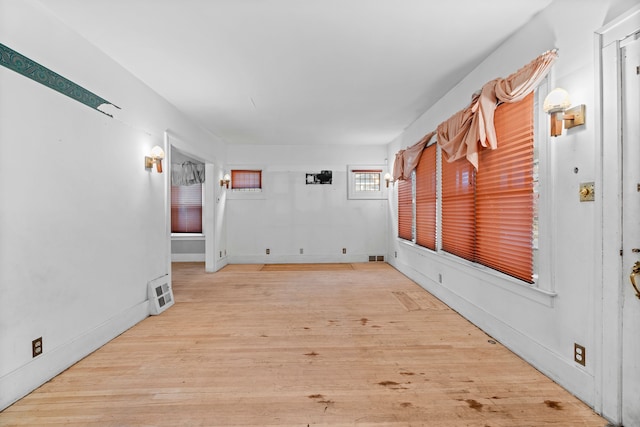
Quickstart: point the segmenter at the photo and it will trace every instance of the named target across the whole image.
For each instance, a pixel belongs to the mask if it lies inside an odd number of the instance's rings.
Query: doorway
[[[166,220],[167,254],[169,277],[170,283],[172,278],[171,272],[172,252],[172,214],[171,210],[172,162],[173,164],[172,153],[179,153],[186,158],[192,159],[196,162],[204,164],[204,172],[205,178],[203,183],[202,200],[202,233],[204,237],[204,253],[205,271],[212,272],[217,270],[215,253],[216,247],[215,207],[217,198],[214,175],[215,169],[213,160],[200,155],[188,144],[169,132],[165,132],[165,151],[167,156],[166,160],[168,172],[165,177],[165,214]]]

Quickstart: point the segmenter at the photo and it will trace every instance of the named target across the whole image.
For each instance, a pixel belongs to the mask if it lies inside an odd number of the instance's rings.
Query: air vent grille
[[[148,296],[150,304],[150,314],[155,315],[159,314],[174,304],[174,299],[171,287],[167,280],[167,276],[163,276],[148,283]]]

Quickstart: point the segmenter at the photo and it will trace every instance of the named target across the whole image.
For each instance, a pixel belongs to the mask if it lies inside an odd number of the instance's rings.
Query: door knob
[[[640,298],[640,288],[639,290],[638,285],[636,282],[636,276],[640,274],[640,261],[636,261],[632,269],[630,276],[630,280],[633,287],[635,291],[637,297]]]

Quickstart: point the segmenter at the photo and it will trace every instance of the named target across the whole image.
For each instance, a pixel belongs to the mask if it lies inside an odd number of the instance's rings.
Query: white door
[[[622,321],[622,421],[624,426],[640,426],[640,299],[632,285],[631,277],[633,268],[640,259],[640,38],[623,44],[621,53],[622,65],[622,211],[622,235],[623,261],[622,270],[623,298]],[[640,272],[634,277],[640,292]]]

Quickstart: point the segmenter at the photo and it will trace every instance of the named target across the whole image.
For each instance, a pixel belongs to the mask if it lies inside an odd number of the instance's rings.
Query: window
[[[403,239],[413,241],[413,210],[413,181],[414,173],[412,172],[411,179],[398,181],[398,237]]]
[[[476,261],[490,267],[528,282],[532,282],[533,270],[533,250],[534,192],[533,93],[520,102],[503,104],[497,108],[494,120],[499,147],[497,150],[484,150],[480,154],[476,188]]]
[[[354,176],[354,180],[355,192],[379,192],[381,188],[381,170],[353,170]]]
[[[262,190],[262,170],[231,170],[231,186],[232,190],[236,191],[259,192]]]
[[[347,195],[349,199],[385,199],[387,196],[387,191],[386,184],[383,178],[384,167],[380,165],[352,165],[348,167],[348,190]]]
[[[435,143],[423,150],[419,163],[415,171],[415,199],[416,197],[415,239],[417,244],[428,248],[434,250],[436,249],[436,220],[437,208],[436,204],[437,200],[437,165],[436,160],[437,148]]]
[[[412,181],[400,181],[398,185],[398,217],[399,237],[431,249],[442,250],[473,262],[481,264],[529,283],[534,283],[534,241],[537,232],[536,203],[537,196],[536,169],[537,161],[534,149],[534,92],[519,102],[502,104],[496,109],[494,121],[498,143],[498,150],[484,150],[480,152],[478,172],[465,158],[451,163],[441,159],[441,182],[437,183],[437,151],[434,145],[424,150]],[[436,205],[438,189],[442,192],[441,215],[438,222]],[[438,231],[441,235],[441,248],[437,248]]]
[[[495,150],[484,150],[480,152],[478,172],[466,160],[462,159],[450,164],[443,162],[443,204],[442,208],[443,250],[474,262],[482,264],[530,283],[533,283],[533,237],[534,197],[533,174],[534,157],[533,120],[533,92],[520,102],[502,104],[496,109],[494,121],[499,148]]]
[[[475,168],[464,158],[450,163],[443,159],[442,164],[442,250],[469,260],[474,260],[475,228],[475,220],[474,216],[475,208]]]
[[[202,233],[202,184],[195,184],[187,186],[179,186],[173,185],[171,188],[171,233]]]

